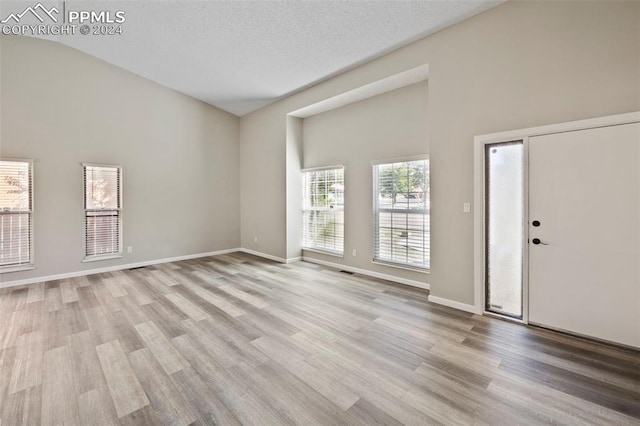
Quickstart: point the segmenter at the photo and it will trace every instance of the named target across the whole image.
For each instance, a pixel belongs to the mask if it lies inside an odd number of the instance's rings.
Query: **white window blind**
[[[344,250],[344,168],[337,168],[309,171],[304,171],[303,236],[303,248],[319,250],[342,255]]]
[[[112,166],[84,165],[84,198],[85,220],[85,253],[86,259],[117,255],[121,253],[121,208],[122,204],[121,197],[121,168]]]
[[[33,210],[33,194],[32,161],[0,160],[0,268],[5,269],[26,266],[32,264],[33,240],[32,236]]]
[[[430,238],[429,165],[428,159],[407,161],[373,165],[374,197],[374,261],[421,269],[430,269]]]

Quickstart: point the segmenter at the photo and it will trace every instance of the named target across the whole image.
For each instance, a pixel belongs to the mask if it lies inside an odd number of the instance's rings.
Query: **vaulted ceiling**
[[[123,10],[127,15],[120,35],[102,36],[77,34],[54,37],[57,41],[97,57],[149,79],[237,115],[241,116],[283,97],[324,80],[497,5],[504,1],[466,0],[389,0],[245,1],[78,1],[54,2],[43,0],[43,4],[57,4],[60,10]],[[11,2],[2,2],[2,16],[21,8]]]

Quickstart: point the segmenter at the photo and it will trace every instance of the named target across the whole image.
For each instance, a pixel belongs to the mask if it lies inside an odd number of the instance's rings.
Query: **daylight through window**
[[[85,253],[86,259],[90,259],[121,254],[121,167],[106,166],[84,165],[84,197],[85,219]]]
[[[304,171],[303,238],[303,248],[312,249],[330,252],[336,254],[342,255],[344,250],[344,169],[342,167],[329,169]]]
[[[373,165],[374,195],[374,261],[400,265],[420,269],[430,269],[430,229],[429,166],[428,159],[417,160]]]
[[[0,160],[0,269],[6,271],[10,269],[29,267],[32,263],[33,243],[32,239],[33,213],[33,192],[32,161]]]

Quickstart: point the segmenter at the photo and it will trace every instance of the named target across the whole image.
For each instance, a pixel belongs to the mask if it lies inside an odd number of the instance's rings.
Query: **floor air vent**
[[[344,270],[340,270],[341,273],[350,274],[348,275],[352,275],[355,273],[348,271]]]

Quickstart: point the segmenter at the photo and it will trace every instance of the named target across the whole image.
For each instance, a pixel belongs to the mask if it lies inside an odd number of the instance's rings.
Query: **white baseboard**
[[[290,258],[284,259],[286,258],[279,257],[265,253],[245,248],[240,248],[238,251],[242,252],[267,259],[272,260],[276,262],[288,264],[298,262],[302,260],[301,256]]]
[[[181,261],[237,252],[243,252],[285,264],[304,261],[369,276],[423,289],[430,290],[430,284],[377,272],[303,256],[286,259],[245,248],[233,248],[223,250],[152,260],[80,271],[10,281],[0,282],[0,288],[5,288],[83,276],[153,265],[157,264]],[[428,301],[475,314],[483,314],[474,306],[435,296],[429,294]]]
[[[240,251],[239,247],[238,248],[228,249],[210,252],[187,255],[169,258],[159,259],[128,264],[111,266],[102,268],[78,271],[68,273],[44,276],[12,281],[0,282],[0,288],[5,288],[56,280],[71,278],[101,273],[147,266],[163,263],[174,262],[218,255],[231,253]]]
[[[333,268],[343,270],[390,281],[406,285],[423,289],[430,290],[430,285],[426,283],[377,272],[367,270],[346,265],[343,265],[314,258],[303,256],[302,260],[307,262],[314,263]]]
[[[249,249],[245,248],[240,248],[238,251],[264,258],[275,261],[281,263],[289,263],[286,258],[279,257]]]
[[[319,264],[341,270],[344,270],[386,280],[419,288],[429,290],[430,288],[429,284],[390,275],[325,261],[317,259],[305,257],[297,257],[286,259],[268,254],[244,248],[233,248],[217,251],[152,260],[93,269],[77,271],[67,273],[44,276],[29,278],[25,279],[0,282],[0,288],[12,287],[37,283],[71,278],[96,274],[141,267],[164,263],[174,262],[237,252],[243,252],[278,262],[287,264],[302,261],[306,261]]]
[[[448,299],[443,298],[431,295],[428,295],[428,301],[438,304],[475,314],[481,314],[474,305],[466,304]]]

